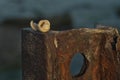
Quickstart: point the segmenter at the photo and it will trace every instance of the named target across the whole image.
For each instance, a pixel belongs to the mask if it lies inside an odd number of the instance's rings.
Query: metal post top
[[[94,33],[107,33],[111,34],[113,31],[113,35],[114,33],[119,34],[117,29],[116,28],[108,27],[106,28],[83,28],[73,29],[61,31],[49,30],[51,31],[46,32],[34,31],[33,29],[29,28],[24,28],[21,30],[26,31],[27,31],[39,33],[56,33],[54,34],[60,33],[64,33],[78,31],[76,32],[81,32]]]

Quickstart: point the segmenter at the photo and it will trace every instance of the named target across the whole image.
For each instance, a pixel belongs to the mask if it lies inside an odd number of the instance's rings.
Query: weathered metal
[[[22,55],[23,75],[23,80],[120,80],[120,37],[116,29],[112,28],[101,28],[97,29],[79,28],[81,29],[76,29],[64,31],[50,31],[46,33],[43,33],[31,30],[32,29],[23,29],[22,32]],[[73,56],[80,51],[85,57],[86,58],[85,61],[83,70],[84,70],[83,74],[73,77],[70,72],[70,64]]]

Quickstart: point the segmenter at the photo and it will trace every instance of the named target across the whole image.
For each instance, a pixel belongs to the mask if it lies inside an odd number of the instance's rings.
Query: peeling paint
[[[92,51],[88,52],[90,51],[88,50],[85,55],[85,56],[90,63],[91,61],[91,53],[90,52],[94,53]]]
[[[58,45],[56,37],[54,40],[55,47],[58,48]]]

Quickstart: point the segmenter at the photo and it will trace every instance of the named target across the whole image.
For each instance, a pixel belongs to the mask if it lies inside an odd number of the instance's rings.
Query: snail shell
[[[50,29],[50,22],[47,20],[41,20],[40,22],[39,20],[38,26],[38,30],[42,32],[48,32]]]
[[[41,32],[48,32],[50,29],[50,22],[47,20],[40,20],[38,24],[34,23],[32,19],[32,21],[30,23],[31,28],[35,31],[37,31],[37,30]]]
[[[38,27],[38,25],[37,24],[33,22],[33,19],[30,23],[31,28],[36,31],[37,31]]]

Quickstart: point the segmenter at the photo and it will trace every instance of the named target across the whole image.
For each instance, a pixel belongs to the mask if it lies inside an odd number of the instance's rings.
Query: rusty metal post
[[[120,80],[120,44],[120,37],[116,29],[112,28],[106,28],[94,29],[82,28],[80,29],[76,29],[64,31],[50,31],[46,33],[37,32],[30,29],[23,29],[22,32],[22,56],[23,74],[23,80]],[[82,74],[75,76],[72,75],[70,71],[70,67],[73,56],[78,53],[82,54],[85,58],[85,60],[82,69]],[[75,61],[74,59],[72,63]]]

